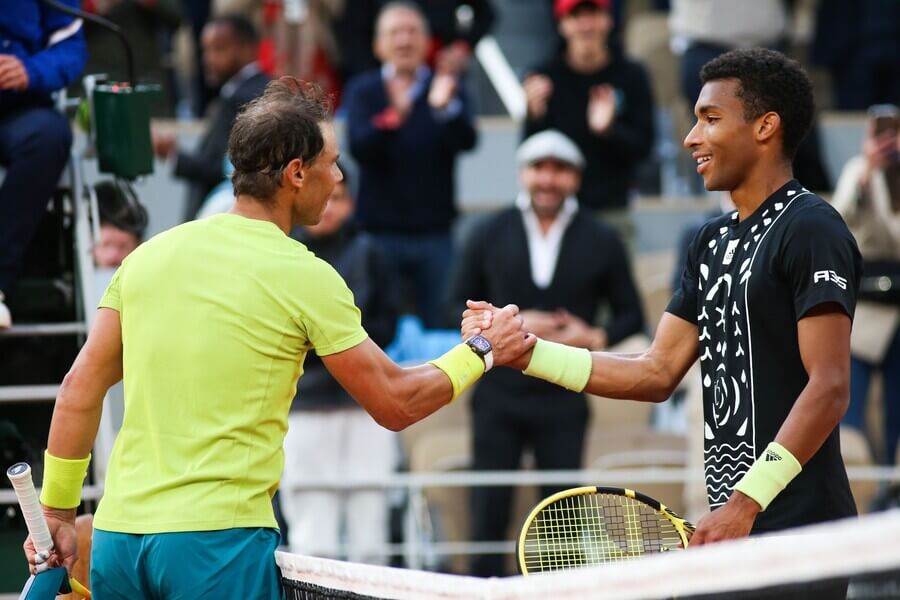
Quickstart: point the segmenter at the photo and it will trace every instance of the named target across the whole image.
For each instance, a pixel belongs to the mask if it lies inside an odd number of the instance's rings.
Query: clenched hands
[[[481,334],[490,341],[493,348],[494,364],[510,366],[521,369],[527,367],[530,351],[538,339],[533,335],[523,329],[524,321],[517,306],[512,304],[499,309],[487,302],[477,302],[469,300],[461,324],[462,339]]]

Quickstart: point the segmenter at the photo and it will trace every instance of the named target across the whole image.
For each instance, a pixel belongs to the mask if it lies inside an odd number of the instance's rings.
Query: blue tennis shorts
[[[125,534],[94,529],[92,542],[90,586],[94,600],[128,599],[165,600],[236,599],[280,600],[282,596],[279,573],[273,555],[279,542],[279,531],[268,528],[237,528],[218,531],[188,532],[152,534]]]

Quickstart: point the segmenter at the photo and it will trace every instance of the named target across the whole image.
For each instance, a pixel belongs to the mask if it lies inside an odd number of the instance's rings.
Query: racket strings
[[[681,547],[682,540],[675,526],[665,517],[646,504],[628,497],[605,494],[587,494],[562,498],[544,508],[535,518],[526,533],[524,545],[524,562],[528,572],[550,571],[631,559],[646,553],[658,552]]]

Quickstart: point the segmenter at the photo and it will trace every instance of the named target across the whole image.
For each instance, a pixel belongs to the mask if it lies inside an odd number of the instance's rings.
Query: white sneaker
[[[5,298],[2,292],[0,292],[0,329],[5,329],[11,327],[12,323],[11,315],[9,310],[4,301]]]

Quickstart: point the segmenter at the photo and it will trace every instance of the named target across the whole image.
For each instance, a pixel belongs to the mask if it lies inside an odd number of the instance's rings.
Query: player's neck
[[[235,198],[235,203],[229,212],[246,218],[272,222],[288,236],[292,227],[290,211],[283,209],[283,205],[278,202],[273,202],[269,203],[260,201],[247,195],[240,195]]]
[[[751,215],[775,192],[794,177],[790,163],[775,165],[760,163],[751,172],[738,187],[730,191],[731,198],[738,212],[739,218],[742,221]]]

